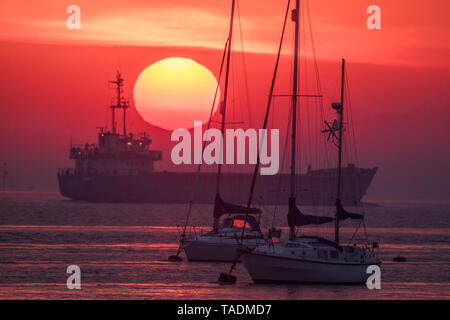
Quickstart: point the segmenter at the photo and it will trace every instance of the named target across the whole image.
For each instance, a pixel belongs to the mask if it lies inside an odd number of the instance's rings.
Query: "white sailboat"
[[[367,268],[371,265],[378,265],[382,262],[376,257],[375,249],[378,245],[360,245],[354,244],[342,245],[339,240],[339,222],[346,219],[364,219],[363,215],[348,212],[341,206],[341,172],[344,94],[345,60],[342,60],[341,97],[340,103],[333,103],[332,107],[337,111],[338,116],[337,125],[329,126],[329,130],[324,130],[334,135],[338,130],[337,144],[339,149],[338,154],[338,173],[336,207],[335,217],[315,216],[303,214],[296,206],[295,166],[296,154],[296,118],[298,98],[298,64],[299,46],[298,42],[299,30],[299,0],[296,0],[296,8],[292,12],[292,19],[295,23],[295,35],[292,96],[292,125],[290,186],[289,205],[287,217],[290,231],[289,240],[274,244],[270,243],[254,248],[241,248],[240,252],[243,263],[254,282],[271,282],[332,283],[364,283],[368,277]],[[320,237],[306,236],[296,236],[295,227],[333,222],[335,223],[335,240],[331,241]]]
[[[254,248],[267,243],[257,221],[254,216],[235,215],[223,220],[222,227],[200,235],[192,239],[187,239],[183,241],[182,247],[189,261],[214,261],[231,262],[235,260],[238,254],[237,250],[240,243],[249,248]],[[245,231],[242,230],[245,223]]]
[[[220,195],[222,164],[219,162],[217,175],[216,192],[213,214],[214,218],[213,227],[211,231],[197,236],[191,239],[186,239],[186,230],[188,219],[192,206],[192,202],[190,202],[185,226],[181,235],[179,250],[175,256],[168,257],[172,261],[180,261],[179,254],[184,251],[189,261],[219,261],[230,262],[235,261],[238,254],[237,250],[240,245],[250,248],[254,248],[258,245],[263,245],[266,241],[259,225],[259,218],[255,218],[261,213],[261,209],[251,208],[225,202]],[[235,0],[232,0],[230,24],[229,29],[229,33],[224,52],[222,63],[221,72],[226,57],[226,64],[224,86],[224,95],[223,100],[220,104],[220,112],[222,116],[221,126],[222,140],[224,131],[226,115],[231,49],[233,30],[233,26],[235,7]],[[221,221],[224,215],[230,216]],[[200,171],[199,165],[197,173]]]

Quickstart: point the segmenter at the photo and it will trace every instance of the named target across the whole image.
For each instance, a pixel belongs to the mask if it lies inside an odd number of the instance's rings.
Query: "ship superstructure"
[[[61,177],[66,176],[72,176],[84,180],[89,180],[94,179],[99,176],[130,176],[147,175],[153,173],[154,169],[154,161],[161,160],[161,151],[149,150],[149,147],[152,141],[146,132],[136,135],[132,133],[127,133],[126,122],[126,111],[129,106],[128,100],[122,97],[124,80],[121,76],[120,72],[117,72],[116,80],[110,82],[116,85],[117,97],[115,103],[110,106],[112,113],[112,131],[105,131],[105,127],[99,127],[98,144],[91,144],[87,143],[83,146],[70,145],[70,159],[75,160],[75,169],[62,169],[59,174],[61,186]],[[123,131],[119,134],[116,123],[116,110],[123,109]]]

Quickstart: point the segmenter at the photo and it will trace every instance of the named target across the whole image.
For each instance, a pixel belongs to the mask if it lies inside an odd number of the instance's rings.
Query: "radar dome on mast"
[[[331,104],[332,108],[336,110],[338,110],[342,108],[342,104],[339,102],[335,102]]]

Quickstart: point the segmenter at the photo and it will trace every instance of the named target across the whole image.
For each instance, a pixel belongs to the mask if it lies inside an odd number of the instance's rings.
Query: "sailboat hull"
[[[229,262],[233,262],[237,257],[239,244],[236,239],[218,238],[220,239],[200,240],[196,239],[190,240],[185,240],[182,248],[185,252],[186,256],[189,261],[208,261]],[[261,239],[252,239],[250,240],[244,240],[243,246],[244,246],[250,249],[255,248],[258,244],[260,245],[265,243],[265,241]]]
[[[236,258],[238,244],[234,243],[227,243],[223,242],[219,243],[211,243],[196,241],[195,240],[191,241],[188,240],[183,247],[187,258],[190,261],[209,261],[228,262],[232,262]]]
[[[339,263],[311,261],[299,259],[293,259],[262,254],[248,253],[243,253],[241,256],[242,260],[252,279],[256,283],[312,283],[335,284],[358,284],[365,283],[370,274],[367,273],[367,269],[370,264],[357,264]]]

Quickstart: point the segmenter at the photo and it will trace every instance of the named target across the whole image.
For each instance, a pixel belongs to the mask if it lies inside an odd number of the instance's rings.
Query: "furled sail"
[[[217,194],[215,199],[214,212],[214,218],[218,218],[224,214],[246,214],[244,213],[253,214],[259,214],[263,212],[258,208],[251,208],[247,209],[247,207],[233,204],[229,203],[223,201],[219,194]]]
[[[304,214],[296,207],[295,202],[290,199],[289,203],[288,220],[288,225],[291,227],[308,225],[313,224],[322,224],[330,222],[334,220],[333,218],[324,216],[317,216]]]
[[[337,216],[338,220],[344,220],[349,218],[354,219],[363,219],[363,215],[362,214],[354,213],[347,212],[343,207],[339,199],[336,200],[336,204]]]

